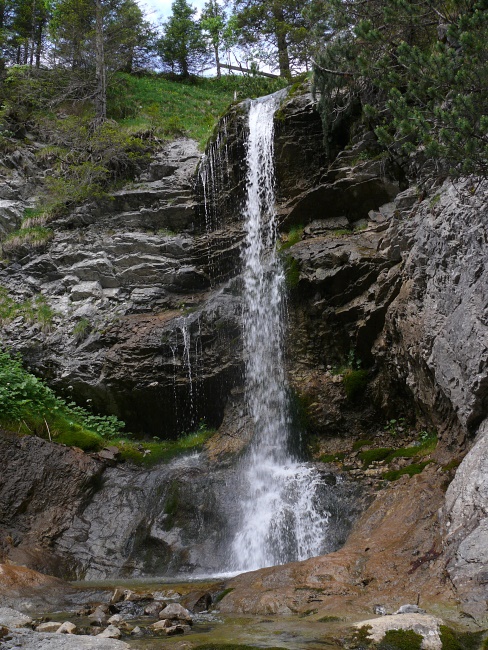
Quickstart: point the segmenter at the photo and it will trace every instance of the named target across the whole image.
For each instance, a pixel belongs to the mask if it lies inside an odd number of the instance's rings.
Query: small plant
[[[404,431],[406,423],[406,419],[403,417],[396,419],[390,419],[386,424],[386,429],[391,435],[395,437],[399,435],[400,433]]]
[[[76,342],[80,342],[86,339],[90,333],[92,329],[91,324],[89,320],[85,318],[81,318],[76,324],[73,329],[73,335],[76,341]]]
[[[285,255],[284,260],[285,282],[288,290],[293,290],[298,286],[300,278],[300,266],[298,261],[290,255]]]
[[[303,226],[296,226],[291,228],[289,232],[282,235],[281,240],[278,247],[280,251],[285,250],[291,247],[297,243],[302,239],[304,230]]]

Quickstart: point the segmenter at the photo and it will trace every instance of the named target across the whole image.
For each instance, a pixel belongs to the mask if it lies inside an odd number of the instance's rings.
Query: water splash
[[[273,117],[281,98],[281,93],[251,102],[249,113],[249,137],[247,147],[247,197],[243,215],[246,223],[246,239],[243,254],[243,341],[246,369],[246,397],[249,414],[254,428],[253,440],[240,468],[238,478],[241,515],[237,532],[232,543],[230,565],[232,570],[249,570],[307,558],[324,552],[326,545],[325,537],[329,515],[320,504],[321,479],[313,468],[299,462],[290,451],[290,421],[283,348],[284,334],[285,279],[282,265],[276,251],[276,225],[274,179]]]

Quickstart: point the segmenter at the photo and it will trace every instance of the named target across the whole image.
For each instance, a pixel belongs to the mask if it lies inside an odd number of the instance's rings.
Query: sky
[[[171,8],[172,0],[137,0],[139,5],[145,12],[149,19],[153,22],[158,22],[160,17],[164,19],[168,18],[171,14]],[[190,4],[200,10],[203,7],[205,0],[190,0]]]

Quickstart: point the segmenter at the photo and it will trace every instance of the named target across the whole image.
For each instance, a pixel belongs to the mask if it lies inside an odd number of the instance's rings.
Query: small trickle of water
[[[251,570],[318,555],[325,550],[328,514],[320,504],[321,479],[314,469],[298,461],[289,450],[290,438],[290,422],[284,363],[284,272],[276,250],[276,229],[273,146],[273,117],[282,95],[278,94],[251,102],[249,114],[249,137],[247,147],[247,197],[244,213],[247,233],[243,257],[244,304],[243,313],[243,340],[246,368],[246,399],[254,430],[253,440],[239,471],[238,488],[241,512],[240,523],[231,548],[230,569]]]

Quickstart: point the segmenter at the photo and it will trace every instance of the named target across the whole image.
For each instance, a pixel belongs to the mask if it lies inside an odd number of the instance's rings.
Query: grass
[[[40,161],[50,168],[38,206],[29,209],[20,230],[10,235],[4,243],[5,255],[21,254],[25,247],[41,247],[54,235],[45,225],[71,208],[87,200],[104,198],[113,190],[135,176],[148,161],[152,152],[161,142],[181,135],[196,139],[202,150],[214,130],[220,116],[224,114],[233,101],[266,95],[287,85],[283,80],[272,80],[261,77],[225,76],[220,79],[202,78],[180,80],[156,73],[138,76],[120,73],[112,77],[108,90],[107,121],[94,128],[94,107],[89,101],[67,101],[65,91],[70,85],[70,74],[60,75],[58,71],[41,70],[34,73],[19,68],[10,71],[11,83],[4,85],[2,100],[16,107],[17,121],[28,123],[31,131],[41,133],[45,145],[37,154]],[[45,110],[47,105],[54,107],[49,111]]]
[[[290,229],[289,233],[283,233],[281,236],[281,241],[279,242],[278,249],[282,251],[290,248],[297,243],[302,239],[304,230],[303,226],[297,226]]]
[[[141,464],[152,464],[158,462],[166,462],[180,454],[200,448],[214,432],[201,422],[196,431],[186,434],[175,440],[134,441],[130,439],[131,434],[125,430],[125,424],[113,415],[98,415],[72,402],[68,403],[59,397],[42,381],[24,369],[19,358],[10,356],[7,352],[0,352],[0,425],[21,435],[36,435],[54,442],[80,448],[85,451],[98,451],[109,444],[119,447],[122,459]]]
[[[46,245],[54,236],[52,229],[43,226],[35,225],[36,226],[23,227],[9,234],[2,243],[2,252],[9,257],[24,253],[25,248],[32,249],[39,249]]]
[[[120,73],[116,78],[109,100],[108,110],[112,117],[118,120],[124,128],[138,130],[142,128],[154,128],[161,137],[169,138],[179,135],[186,135],[198,141],[202,148],[212,133],[217,120],[235,99],[242,100],[248,97],[254,98],[277,90],[285,85],[282,80],[270,80],[259,78],[238,77],[234,75],[223,76],[220,80],[211,78],[194,78],[184,81],[173,81],[161,75],[150,75],[138,77]]]
[[[0,324],[7,324],[20,315],[25,321],[30,323],[37,322],[45,332],[51,327],[55,313],[45,298],[42,294],[38,294],[22,302],[16,301],[9,293],[7,288],[0,286]]]

